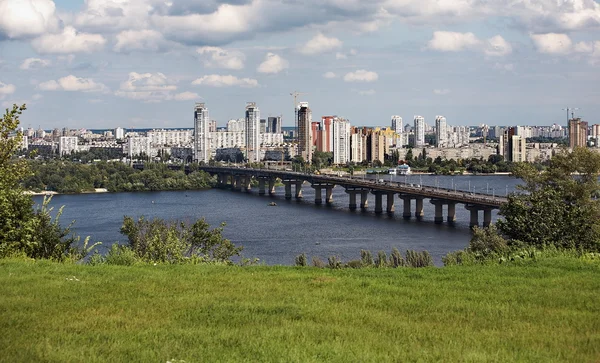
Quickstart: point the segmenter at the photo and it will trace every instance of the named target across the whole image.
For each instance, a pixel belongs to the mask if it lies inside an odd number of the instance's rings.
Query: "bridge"
[[[452,225],[456,219],[456,204],[463,204],[466,209],[470,211],[470,227],[479,226],[479,212],[483,210],[483,226],[489,226],[492,220],[491,215],[492,210],[507,202],[507,198],[488,194],[474,193],[456,190],[388,181],[326,175],[310,174],[290,171],[229,167],[200,166],[199,169],[217,177],[218,186],[222,188],[230,188],[235,191],[252,191],[252,179],[258,180],[258,195],[264,195],[268,193],[274,196],[276,179],[280,179],[285,187],[285,199],[302,199],[302,185],[306,182],[315,190],[315,204],[323,204],[323,190],[325,190],[325,204],[333,204],[332,190],[336,186],[341,186],[349,196],[349,206],[351,210],[367,208],[369,195],[374,195],[375,202],[374,211],[377,215],[383,213],[383,200],[385,195],[386,203],[386,212],[392,215],[395,211],[395,196],[398,195],[403,202],[403,219],[410,219],[413,215],[411,208],[411,201],[415,200],[415,207],[414,216],[418,219],[423,219],[423,201],[428,198],[435,207],[434,223],[439,224],[444,222],[444,206],[446,206],[446,222]],[[360,203],[356,203],[360,195]]]

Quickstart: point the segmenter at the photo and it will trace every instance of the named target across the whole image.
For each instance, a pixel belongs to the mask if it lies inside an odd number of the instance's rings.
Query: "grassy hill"
[[[350,269],[338,270],[286,267],[244,267],[165,265],[124,267],[59,264],[44,261],[0,260],[0,361],[126,362],[275,361],[287,362],[334,361],[344,362],[395,361],[556,361],[590,362],[600,360],[600,262],[557,258],[514,265],[408,269]]]

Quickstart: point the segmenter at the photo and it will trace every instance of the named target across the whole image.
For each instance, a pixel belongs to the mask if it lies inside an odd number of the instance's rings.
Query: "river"
[[[408,249],[429,251],[437,264],[441,264],[441,258],[445,253],[467,247],[470,236],[468,211],[459,203],[456,209],[456,223],[453,227],[446,224],[438,225],[433,223],[434,206],[425,199],[423,220],[403,220],[402,215],[402,202],[400,198],[396,199],[396,214],[391,217],[386,214],[378,215],[373,214],[374,196],[370,195],[368,211],[349,211],[348,206],[348,196],[342,187],[334,187],[333,206],[314,206],[314,190],[305,183],[302,201],[285,200],[283,187],[276,188],[276,196],[259,196],[255,188],[251,194],[217,189],[197,191],[184,191],[55,195],[50,203],[57,211],[60,206],[65,206],[61,221],[64,226],[74,220],[74,231],[83,237],[90,235],[92,241],[103,241],[100,251],[104,252],[113,242],[126,243],[128,239],[118,232],[124,216],[183,220],[192,222],[199,218],[205,218],[207,222],[216,227],[222,222],[226,223],[223,235],[237,245],[242,245],[244,257],[259,258],[261,262],[270,265],[292,265],[297,254],[306,253],[308,257],[317,256],[326,261],[327,257],[335,255],[345,261],[359,258],[361,248],[371,250],[375,256],[380,249],[389,253],[394,246],[403,253]],[[502,196],[513,191],[520,180],[504,175],[482,176],[443,176],[421,175],[399,176],[384,175],[367,177],[461,190],[473,190]],[[270,201],[275,201],[278,206],[269,206]],[[38,204],[42,197],[33,197]],[[493,212],[493,219],[497,219],[497,211]]]

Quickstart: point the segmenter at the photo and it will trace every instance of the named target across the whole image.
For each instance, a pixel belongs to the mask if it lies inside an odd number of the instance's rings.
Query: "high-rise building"
[[[268,131],[268,132],[273,133],[282,133],[281,115],[276,117],[268,117],[267,125]]]
[[[246,157],[249,162],[260,162],[260,111],[254,102],[247,102],[246,109],[245,118],[246,148]]]
[[[267,131],[267,120],[265,119],[260,119],[260,126],[259,133],[262,134],[266,133]]]
[[[422,147],[426,145],[425,140],[425,122],[424,117],[416,115],[414,117],[414,147]]]
[[[332,140],[333,162],[335,164],[345,164],[350,161],[350,130],[351,126],[349,121],[341,118],[336,117],[333,121],[332,128]]]
[[[392,130],[396,133],[393,144],[397,147],[402,147],[403,145],[403,118],[397,115],[393,115],[391,119],[391,126]]]
[[[515,127],[508,127],[500,138],[499,147],[499,154],[504,156],[505,161],[518,162],[526,162],[526,139],[516,134],[518,129]]]
[[[209,123],[209,132],[216,132],[217,130],[217,124],[216,120],[211,120]]]
[[[115,139],[120,140],[124,139],[125,131],[122,127],[118,127],[114,129],[114,133]],[[63,129],[63,134],[65,133]]]
[[[570,148],[581,147],[585,147],[587,144],[587,136],[588,122],[582,121],[581,122],[581,118],[574,118],[569,120],[568,127],[569,125],[569,144]]]
[[[442,116],[436,116],[435,122],[436,126],[436,146],[439,148],[443,148],[447,147],[448,139],[448,134],[447,129],[446,118]]]
[[[307,102],[300,102],[297,108],[298,141],[298,155],[302,157],[304,161],[310,163],[312,160],[312,150],[311,131],[312,113],[309,107]]]
[[[209,128],[210,119],[209,118],[209,112],[204,103],[196,103],[194,113],[194,160],[197,162],[209,163],[211,153],[210,151]]]
[[[350,162],[360,163],[364,160],[366,160],[365,151],[365,138],[362,134],[357,128],[353,128],[351,132],[350,139]]]
[[[78,149],[78,138],[74,136],[59,136],[59,154],[62,156],[71,154],[72,152],[76,152]]]

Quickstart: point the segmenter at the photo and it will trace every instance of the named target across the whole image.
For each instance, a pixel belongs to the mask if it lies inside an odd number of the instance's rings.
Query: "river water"
[[[74,220],[74,231],[83,237],[90,235],[92,241],[103,241],[100,251],[105,251],[114,242],[127,243],[127,238],[118,232],[124,216],[193,221],[202,217],[215,228],[222,222],[226,223],[223,235],[237,245],[242,245],[244,257],[259,258],[262,263],[292,265],[297,254],[306,253],[308,257],[317,256],[326,261],[327,257],[335,255],[345,261],[359,258],[361,248],[371,250],[374,255],[381,249],[389,253],[394,246],[403,253],[408,249],[429,251],[438,265],[446,253],[466,247],[470,238],[469,221],[469,212],[459,203],[456,208],[456,222],[454,226],[433,224],[434,206],[425,199],[423,220],[403,220],[402,215],[402,200],[397,197],[395,216],[373,214],[374,196],[369,196],[369,208],[365,211],[348,209],[348,196],[342,187],[333,188],[333,206],[314,205],[314,190],[305,183],[302,201],[285,200],[283,187],[276,188],[276,196],[259,196],[256,188],[250,193],[221,190],[118,193],[107,193],[54,196],[51,202],[56,211],[60,206],[65,206],[61,221],[64,226]],[[503,196],[513,191],[520,180],[507,176],[439,176],[423,175],[397,176],[384,175],[367,177],[460,190],[469,190]],[[275,201],[278,206],[269,206],[270,201]],[[40,202],[42,197],[35,197],[35,202]],[[495,210],[492,218],[498,218]]]

